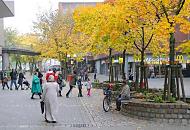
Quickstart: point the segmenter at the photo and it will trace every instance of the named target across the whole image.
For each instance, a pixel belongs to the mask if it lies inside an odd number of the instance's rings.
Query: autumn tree
[[[41,47],[42,45],[41,53],[43,57],[50,58],[58,59],[60,62],[63,69],[62,68],[62,73],[64,73],[65,78],[68,72],[67,69],[68,58],[67,60],[67,55],[71,55],[72,57],[75,53],[77,56],[77,60],[82,58],[84,54],[82,52],[81,54],[83,47],[79,44],[85,44],[84,39],[86,38],[79,33],[74,32],[74,22],[72,18],[72,13],[70,10],[66,12],[61,12],[57,10],[55,11],[50,11],[42,14],[38,17],[38,21],[34,23],[34,29],[36,33],[39,37],[41,42],[40,43]]]
[[[32,33],[26,33],[28,34],[23,34],[18,36],[18,38],[20,42],[20,46],[26,49],[31,50],[35,52],[41,53],[41,48],[40,44],[41,42],[38,36]],[[36,68],[40,68],[41,70],[42,62],[44,59],[45,58],[41,55],[31,56],[26,55],[22,55],[21,58],[21,62],[26,66],[27,63],[29,63],[30,71],[31,75]]]
[[[26,49],[31,50],[37,52],[39,52],[39,47],[40,49],[38,42],[39,42],[36,36],[35,36],[31,34],[19,34],[15,29],[11,28],[6,28],[5,31],[5,47],[9,48],[13,48]],[[25,67],[28,62],[30,66],[37,66],[33,64],[35,64],[35,61],[41,61],[40,56],[32,56],[17,54],[10,54],[10,60],[16,63],[15,69],[23,70],[22,66],[24,63]],[[30,69],[32,74],[33,70],[33,69]]]
[[[82,33],[88,37],[90,42],[88,42],[89,46],[88,47],[90,52],[95,56],[101,54],[105,54],[109,55],[109,78],[112,83],[114,79],[113,77],[112,58],[112,51],[115,50],[119,50],[123,49],[123,46],[128,47],[124,45],[119,44],[124,41],[125,41],[123,35],[124,30],[128,30],[125,28],[127,28],[126,24],[124,24],[120,23],[120,14],[119,14],[114,6],[108,3],[104,3],[106,4],[99,4],[95,6],[80,7],[75,10],[74,15],[75,24],[75,28],[78,32]]]
[[[10,48],[15,48],[19,46],[20,46],[20,41],[19,37],[18,39],[19,35],[16,29],[11,28],[9,27],[10,28],[5,28],[5,47]],[[17,54],[10,54],[10,57],[11,61],[16,63],[16,68],[15,68],[16,70],[19,66],[20,71],[22,69],[21,62],[22,58],[21,55]]]
[[[152,1],[152,4],[155,8],[156,12],[156,16],[161,19],[160,26],[160,32],[170,33],[169,34],[169,39],[170,45],[169,43],[170,49],[169,58],[169,62],[171,70],[171,78],[170,76],[171,82],[168,84],[170,84],[171,92],[173,97],[176,97],[176,93],[175,76],[175,71],[174,73],[175,67],[174,69],[175,61],[175,35],[174,35],[177,30],[177,26],[179,26],[181,32],[186,34],[189,33],[190,29],[189,14],[190,16],[190,1],[188,0],[159,0],[155,1]],[[188,42],[187,44],[184,45],[188,45]]]
[[[123,51],[125,56],[126,49],[128,53],[140,52],[141,56],[141,72],[140,81],[142,84],[145,74],[144,65],[144,61],[145,51],[153,52],[155,54],[157,53],[156,48],[160,48],[160,45],[165,48],[167,45],[167,39],[166,41],[167,36],[163,36],[157,35],[158,26],[157,25],[160,19],[156,18],[156,10],[155,12],[154,7],[150,2],[138,0],[134,1],[126,0],[115,0],[114,2],[101,4],[94,7],[83,7],[77,9],[74,16],[76,23],[76,27],[82,32],[91,37],[94,41],[92,44],[93,47],[92,52],[96,49],[99,53],[98,54],[104,53],[108,48],[120,51]],[[100,45],[100,49],[98,48]],[[111,65],[111,59],[110,62]],[[134,53],[137,54],[139,53]]]

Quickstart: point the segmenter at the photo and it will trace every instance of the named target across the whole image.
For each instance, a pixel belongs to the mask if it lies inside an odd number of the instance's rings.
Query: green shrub
[[[101,83],[96,82],[92,82],[92,87],[95,88],[101,88]]]
[[[145,97],[146,101],[151,102],[159,103],[163,103],[163,99],[161,94],[155,93],[157,94],[153,93],[147,93],[149,92],[145,93]]]
[[[169,102],[171,103],[175,103],[176,101],[176,99],[174,97],[170,96],[169,96]]]
[[[153,100],[154,100],[155,103],[163,103],[163,100],[161,95],[155,95]]]

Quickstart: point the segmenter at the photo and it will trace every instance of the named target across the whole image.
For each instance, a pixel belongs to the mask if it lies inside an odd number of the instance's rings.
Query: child
[[[79,90],[78,97],[83,97],[82,92],[82,81],[80,77],[77,82],[78,88]]]
[[[90,96],[91,95],[90,90],[91,92],[92,85],[90,79],[88,77],[86,84],[85,85],[87,89],[87,96]]]
[[[3,80],[3,89],[4,91],[5,84],[9,90],[8,81],[8,79],[6,73]]]

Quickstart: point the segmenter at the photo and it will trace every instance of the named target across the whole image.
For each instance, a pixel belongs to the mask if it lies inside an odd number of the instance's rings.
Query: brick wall
[[[141,119],[152,120],[156,121],[169,123],[190,124],[190,107],[188,104],[178,101],[180,102],[172,103],[156,103],[144,102],[140,100],[135,99],[128,103],[123,102],[122,106],[121,113],[128,116],[135,117]]]

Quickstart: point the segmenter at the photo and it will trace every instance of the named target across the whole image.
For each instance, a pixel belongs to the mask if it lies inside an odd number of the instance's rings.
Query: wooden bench
[[[130,100],[121,100],[121,104],[127,104],[132,101]]]

